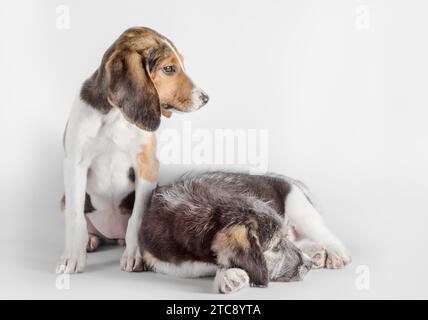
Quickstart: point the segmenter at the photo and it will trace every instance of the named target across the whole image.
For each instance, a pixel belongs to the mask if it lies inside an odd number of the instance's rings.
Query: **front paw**
[[[249,277],[246,271],[242,269],[236,268],[229,269],[223,270],[218,270],[215,279],[215,288],[218,292],[227,294],[228,293],[232,293],[238,291],[243,288],[249,286]]]
[[[86,251],[83,251],[83,252],[75,254],[68,252],[66,252],[61,256],[56,269],[56,273],[78,273],[83,272],[84,268],[86,264]]]
[[[351,257],[345,248],[342,244],[338,243],[339,244],[332,244],[325,246],[327,255],[325,267],[331,269],[338,269],[343,268],[352,261]]]
[[[83,272],[84,268],[86,264],[86,251],[89,238],[85,220],[79,219],[71,220],[66,222],[66,234],[65,249],[59,260],[56,270],[57,273],[76,273]]]
[[[139,272],[143,271],[144,267],[143,260],[139,247],[137,246],[134,247],[126,246],[125,250],[120,261],[121,269],[128,272]]]

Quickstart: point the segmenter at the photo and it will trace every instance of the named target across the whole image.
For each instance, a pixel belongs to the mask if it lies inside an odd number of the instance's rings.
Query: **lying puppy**
[[[146,270],[186,277],[198,277],[215,275],[215,289],[222,293],[231,293],[249,285],[258,286],[267,286],[269,281],[290,281],[301,280],[311,267],[324,267],[327,259],[327,267],[334,268],[344,267],[350,260],[342,245],[328,230],[304,193],[297,183],[282,177],[249,175],[237,173],[213,172],[183,178],[174,184],[157,188],[153,191],[144,215],[140,232],[140,245]],[[290,225],[293,232],[287,232]]]

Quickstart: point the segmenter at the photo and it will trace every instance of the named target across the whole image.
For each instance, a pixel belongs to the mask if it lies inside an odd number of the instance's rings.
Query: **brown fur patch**
[[[155,264],[158,259],[149,252],[145,250],[143,254],[143,259],[146,265],[152,266],[151,265]]]
[[[116,49],[110,57],[105,66],[106,72],[110,79],[108,89],[107,101],[113,106],[120,109],[127,120],[132,123],[145,130],[152,131],[158,128],[160,121],[160,104],[157,92],[142,62],[142,58],[138,52],[125,49]]]
[[[220,252],[229,248],[234,248],[239,247],[248,250],[250,247],[250,243],[248,239],[248,230],[246,226],[242,225],[238,225],[229,227],[219,232],[216,236],[213,242],[212,247],[213,252]]]
[[[174,65],[178,69],[174,75],[166,75],[160,70],[151,74],[153,82],[155,86],[162,104],[169,104],[181,111],[185,112],[189,111],[193,105],[192,95],[193,83],[181,68],[178,60],[174,53],[169,50],[164,58],[159,63],[159,69],[165,66]]]
[[[164,117],[169,118],[171,117],[172,113],[171,111],[166,110],[162,108],[161,111],[161,113]]]
[[[148,139],[148,140],[142,147],[142,151],[137,154],[138,173],[139,177],[147,181],[152,182],[156,181],[158,171],[159,167],[159,162],[156,157],[156,136],[153,134],[151,134]]]

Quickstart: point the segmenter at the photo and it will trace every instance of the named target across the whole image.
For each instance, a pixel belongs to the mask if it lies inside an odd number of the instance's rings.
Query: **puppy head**
[[[149,55],[149,73],[155,87],[159,96],[161,107],[165,110],[173,112],[191,112],[197,110],[203,106],[208,102],[208,95],[195,85],[186,73],[184,67],[182,55],[178,53],[177,48],[167,39],[165,38],[160,41],[158,45],[152,48]]]
[[[302,280],[304,276],[310,269],[312,265],[311,261],[289,240],[288,240],[284,231],[283,222],[278,215],[268,208],[258,207],[257,212],[251,210],[242,214],[242,212],[232,214],[235,218],[233,223],[229,223],[226,227],[216,234],[211,248],[217,257],[217,263],[225,267],[236,267],[244,269],[248,274],[250,279],[250,283],[255,286],[267,286],[269,280],[284,282]]]
[[[263,253],[266,261],[270,280],[283,282],[298,281],[303,280],[304,277],[311,268],[312,264],[310,259],[288,239],[281,228],[273,233],[272,237],[268,243],[266,248]]]
[[[97,97],[105,97],[109,105],[120,109],[125,118],[130,122],[147,131],[154,131],[159,127],[161,113],[168,117],[171,111],[191,112],[198,109],[207,103],[208,97],[200,88],[196,87],[185,72],[182,57],[171,42],[166,38],[153,30],[143,27],[127,29],[105,53],[100,67],[90,80],[84,86],[82,90],[82,97],[89,96],[86,100],[90,102],[96,100]]]
[[[247,272],[250,279],[250,283],[254,286],[267,286],[269,280],[286,282],[293,281],[302,280],[304,276],[310,269],[312,264],[308,258],[290,241],[286,238],[286,234],[283,231],[283,223],[278,217],[273,215],[253,214],[251,212],[246,215],[245,221],[240,221],[236,224],[230,224],[216,235],[211,249],[217,257],[217,263],[225,267],[236,267],[241,268]]]
[[[286,282],[303,280],[302,279],[311,268],[312,264],[309,258],[287,238],[286,230],[284,227],[284,222],[279,218],[277,214],[259,214],[257,218],[257,233],[263,255],[266,265],[270,280]]]

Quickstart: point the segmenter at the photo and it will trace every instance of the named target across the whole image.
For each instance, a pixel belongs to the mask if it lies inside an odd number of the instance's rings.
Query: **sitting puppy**
[[[341,267],[350,261],[339,241],[327,231],[318,214],[307,209],[313,207],[297,183],[281,177],[248,175],[238,173],[213,172],[192,176],[188,176],[169,186],[158,187],[153,191],[144,215],[140,232],[140,243],[146,270],[186,277],[198,277],[215,275],[215,289],[222,293],[231,293],[249,285],[258,286],[267,286],[269,281],[290,281],[301,280],[312,266],[323,267],[328,259],[328,267]],[[316,244],[303,236],[313,235],[312,239],[323,244]],[[317,232],[323,233],[324,240],[318,239]],[[286,232],[291,224],[293,232]]]

